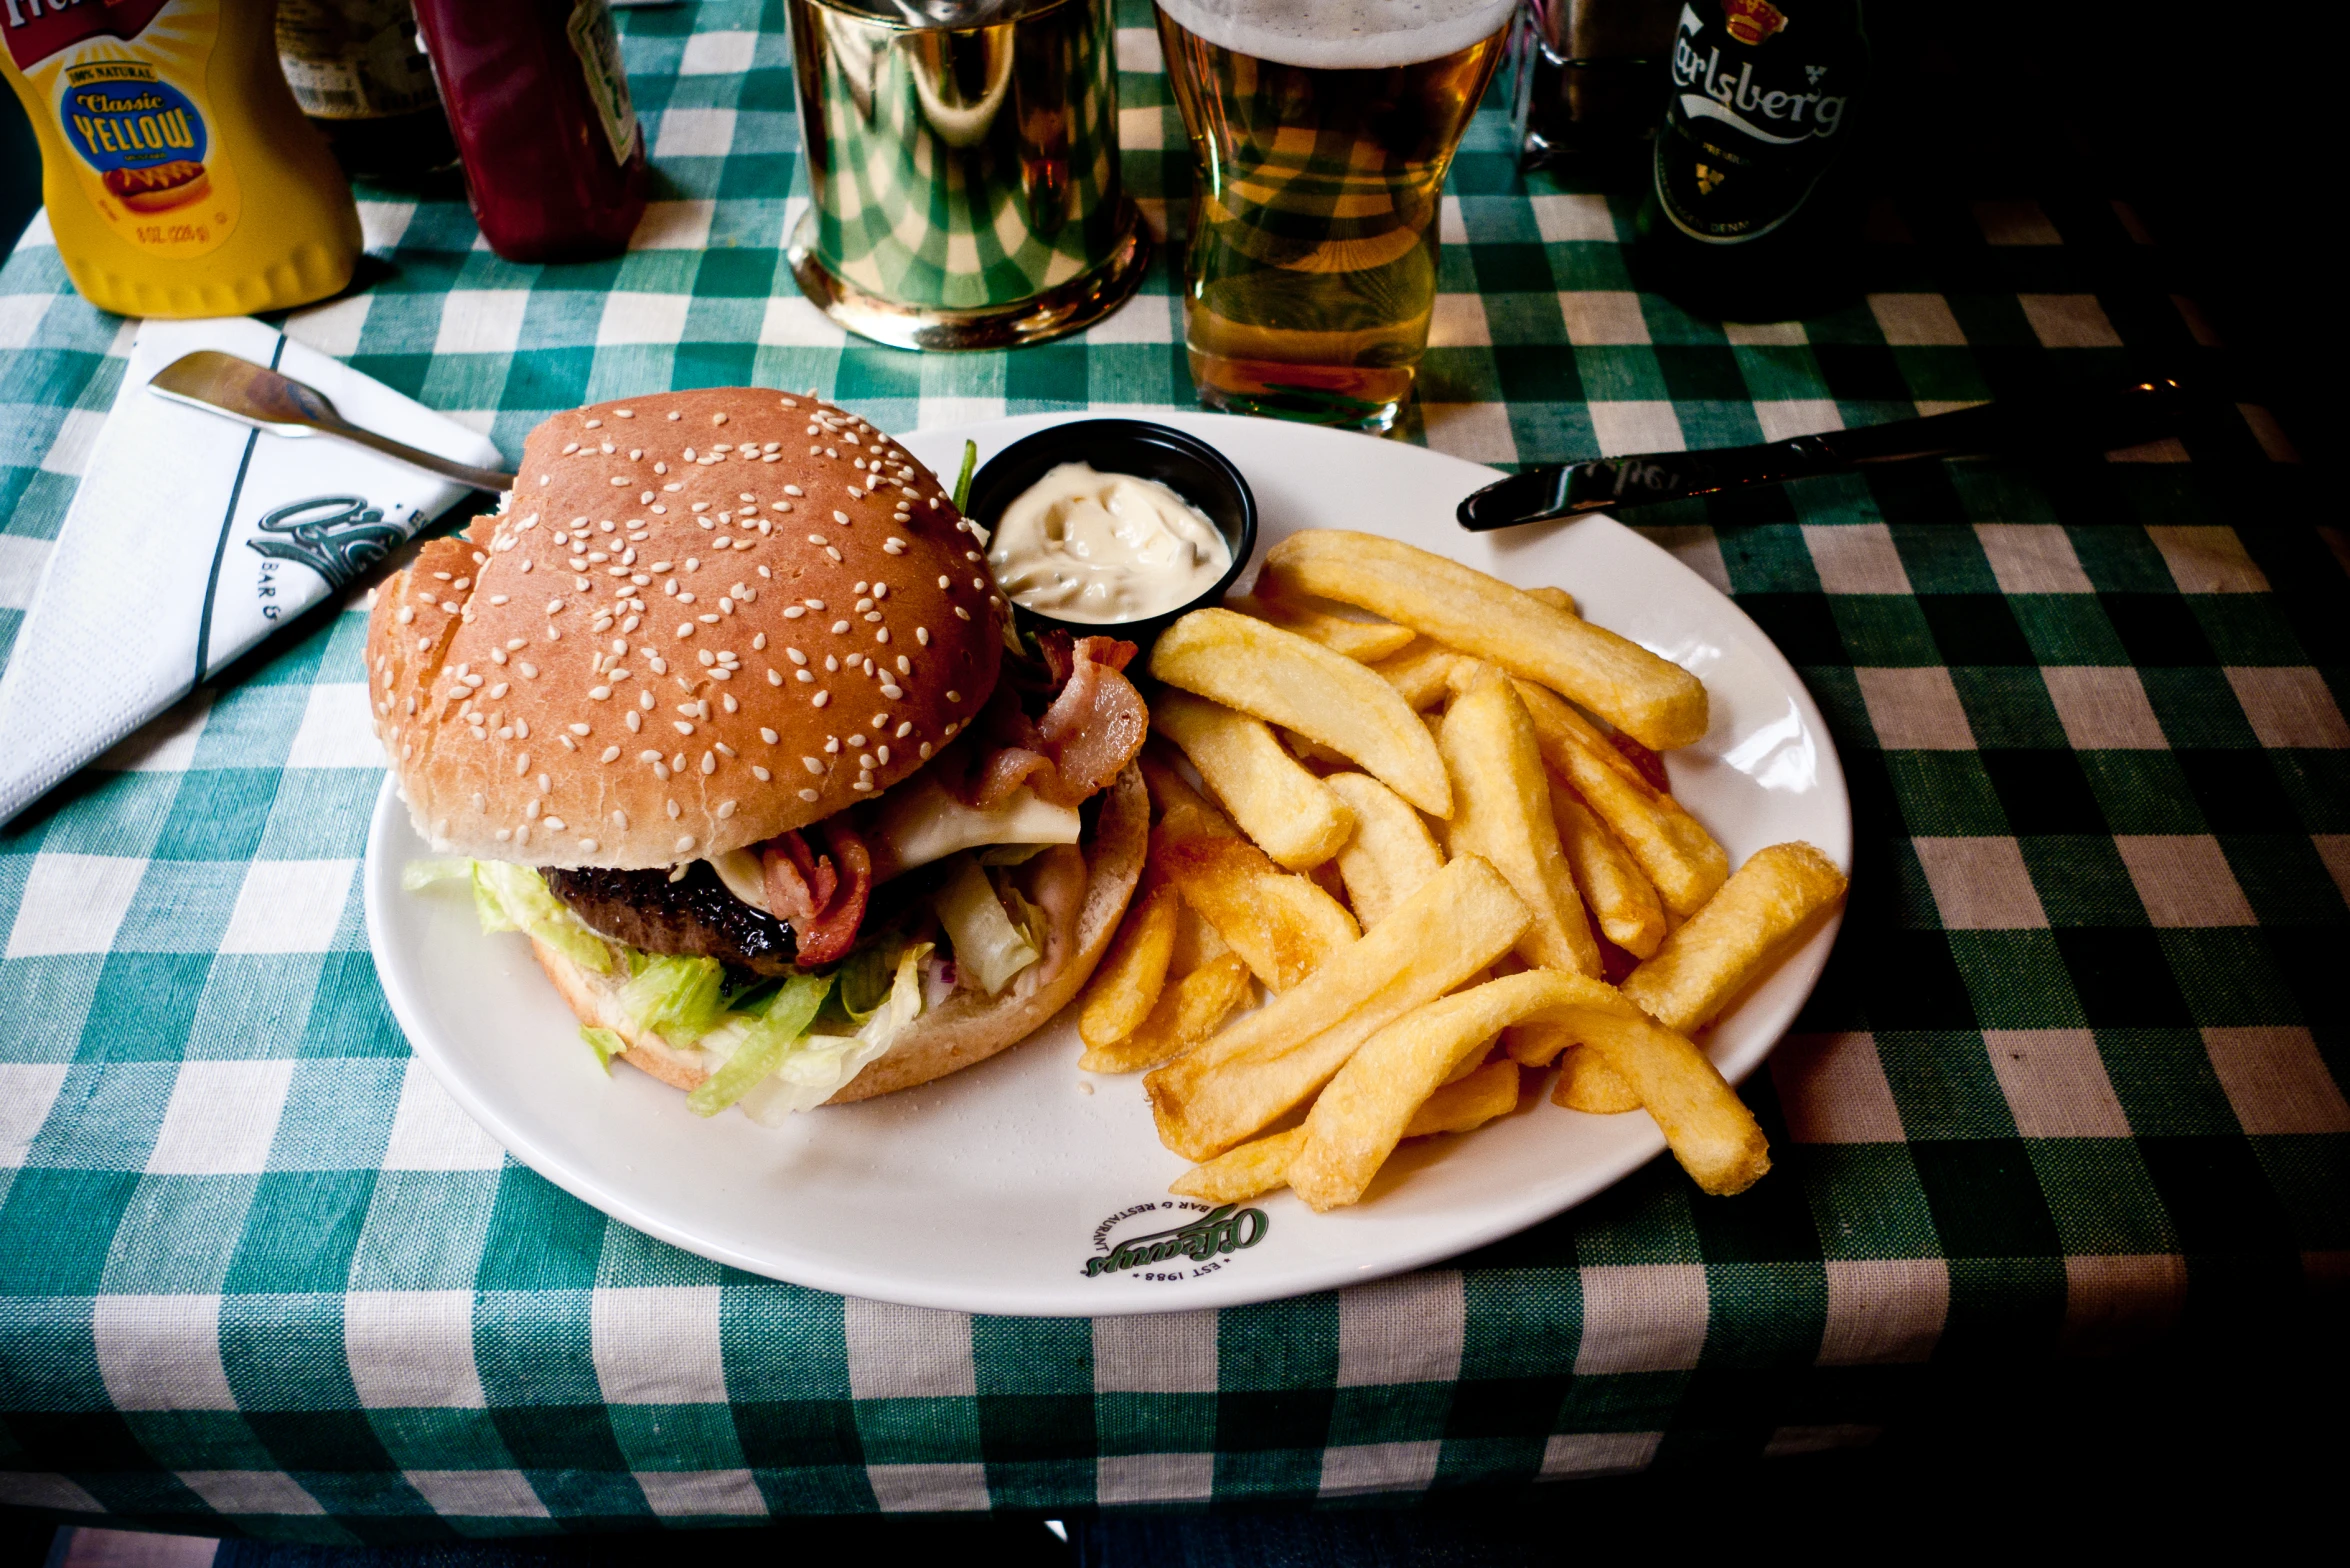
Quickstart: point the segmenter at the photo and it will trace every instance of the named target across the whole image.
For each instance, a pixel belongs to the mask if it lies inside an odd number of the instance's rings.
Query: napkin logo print
[[[331,590],[339,590],[380,561],[408,537],[406,528],[384,521],[382,510],[369,505],[365,497],[345,495],[313,498],[281,506],[263,516],[256,525],[264,536],[248,540],[249,547],[263,556],[306,564],[325,578]]]
[[[1262,1210],[1229,1204],[1214,1208],[1188,1199],[1140,1203],[1107,1218],[1092,1232],[1097,1254],[1085,1260],[1084,1275],[1091,1278],[1138,1270],[1140,1279],[1170,1283],[1220,1271],[1228,1255],[1256,1246],[1266,1235],[1270,1223]],[[1180,1223],[1113,1241],[1113,1234],[1128,1221],[1148,1214],[1157,1225],[1170,1213],[1188,1213],[1196,1217]]]

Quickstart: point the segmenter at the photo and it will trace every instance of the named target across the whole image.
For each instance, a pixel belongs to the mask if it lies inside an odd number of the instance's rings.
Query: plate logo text
[[[1199,1203],[1180,1199],[1139,1203],[1107,1219],[1094,1229],[1094,1244],[1101,1251],[1085,1260],[1084,1275],[1098,1277],[1137,1270],[1145,1271],[1138,1277],[1157,1280],[1177,1280],[1219,1271],[1226,1256],[1256,1246],[1265,1236],[1270,1223],[1262,1210],[1229,1204],[1213,1208]],[[1114,1239],[1114,1233],[1129,1221],[1147,1215],[1145,1224],[1165,1227]],[[1172,1212],[1195,1216],[1171,1226],[1164,1223]]]

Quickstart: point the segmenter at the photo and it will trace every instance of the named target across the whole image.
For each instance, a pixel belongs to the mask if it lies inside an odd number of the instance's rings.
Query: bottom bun
[[[962,988],[916,1019],[887,1051],[825,1103],[843,1104],[919,1085],[985,1060],[1029,1036],[1070,1002],[1089,979],[1118,927],[1141,872],[1148,841],[1148,801],[1138,768],[1130,764],[1105,792],[1088,849],[1086,889],[1072,920],[1050,932],[1042,959],[996,997]],[[708,1077],[707,1070],[653,1033],[633,1027],[617,1005],[618,982],[584,969],[544,943],[533,941],[536,956],[556,989],[584,1025],[612,1030],[626,1043],[620,1058],[674,1088],[691,1091]]]

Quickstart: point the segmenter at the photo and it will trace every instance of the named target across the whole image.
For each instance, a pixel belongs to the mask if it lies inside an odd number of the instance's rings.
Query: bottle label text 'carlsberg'
[[[1852,31],[1814,24],[1812,39],[1770,0],[1716,0],[1722,19],[1709,22],[1691,4],[1682,7],[1671,59],[1672,94],[1655,150],[1654,177],[1660,207],[1676,227],[1693,238],[1714,244],[1735,244],[1768,234],[1792,216],[1810,195],[1834,153],[1855,77]]]

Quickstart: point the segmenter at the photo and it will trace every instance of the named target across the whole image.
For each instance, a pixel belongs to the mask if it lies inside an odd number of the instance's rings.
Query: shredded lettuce
[[[528,867],[500,861],[437,860],[412,862],[403,869],[403,890],[415,891],[462,877],[469,878],[481,929],[486,933],[520,931],[558,950],[581,967],[603,975],[613,968],[613,949],[551,894],[538,874]]]
[[[722,991],[724,968],[715,958],[648,955],[642,968],[620,987],[617,1001],[636,1027],[658,1033],[675,1044],[690,1045],[717,1025],[726,1010]]]
[[[470,880],[474,863],[468,859],[413,860],[403,867],[401,885],[403,892],[415,892],[444,881]]]
[[[1031,901],[1014,885],[1006,882],[1001,885],[1002,898],[1009,902],[1009,916],[1035,952],[1041,954],[1048,945],[1049,921],[1042,908]]]
[[[609,1076],[611,1060],[627,1049],[626,1044],[616,1032],[603,1028],[583,1025],[579,1031],[581,1039],[594,1053],[600,1065]]]
[[[979,863],[984,867],[1015,867],[1025,863],[1052,845],[1044,843],[1026,844],[1002,844],[983,847],[976,852]]]
[[[894,969],[902,943],[894,940],[872,942],[854,951],[835,972],[838,982],[837,998],[843,1011],[853,1023],[861,1026],[884,1004],[893,983]]]
[[[726,1061],[687,1096],[688,1107],[698,1115],[711,1117],[739,1101],[744,1094],[772,1073],[815,1018],[834,982],[831,976],[794,976],[775,994],[764,1014],[748,1027]]]
[[[1039,960],[1040,949],[1006,912],[991,878],[968,853],[958,857],[950,874],[934,896],[933,905],[952,944],[956,963],[989,995],[997,994],[1022,970]]]
[[[409,892],[456,880],[468,880],[484,932],[523,931],[599,974],[618,974],[617,1000],[633,1029],[658,1033],[674,1046],[699,1048],[720,1064],[688,1098],[689,1107],[705,1117],[737,1104],[762,1125],[777,1126],[791,1113],[823,1103],[881,1054],[924,1009],[923,966],[934,946],[891,937],[865,946],[830,975],[796,975],[727,996],[722,965],[716,959],[651,955],[598,937],[552,895],[534,870],[504,862],[425,859],[404,867],[402,885]],[[604,1069],[628,1047],[621,1032],[583,1025],[579,1035]],[[821,1012],[859,1026],[850,1034],[808,1033]],[[1024,941],[989,889],[987,902],[1017,943]],[[966,855],[963,868],[987,886],[985,875]],[[825,1007],[836,996],[837,1012]]]
[[[779,992],[781,981],[773,976],[756,980],[742,989],[728,992],[723,1000],[728,1013],[743,1013],[754,1017],[763,1016]]]
[[[758,1082],[738,1102],[745,1114],[765,1126],[779,1126],[790,1114],[822,1104],[892,1046],[903,1030],[923,1012],[922,962],[932,951],[931,943],[910,943],[900,952],[887,999],[853,1036],[805,1035],[784,1055],[772,1075]]]

